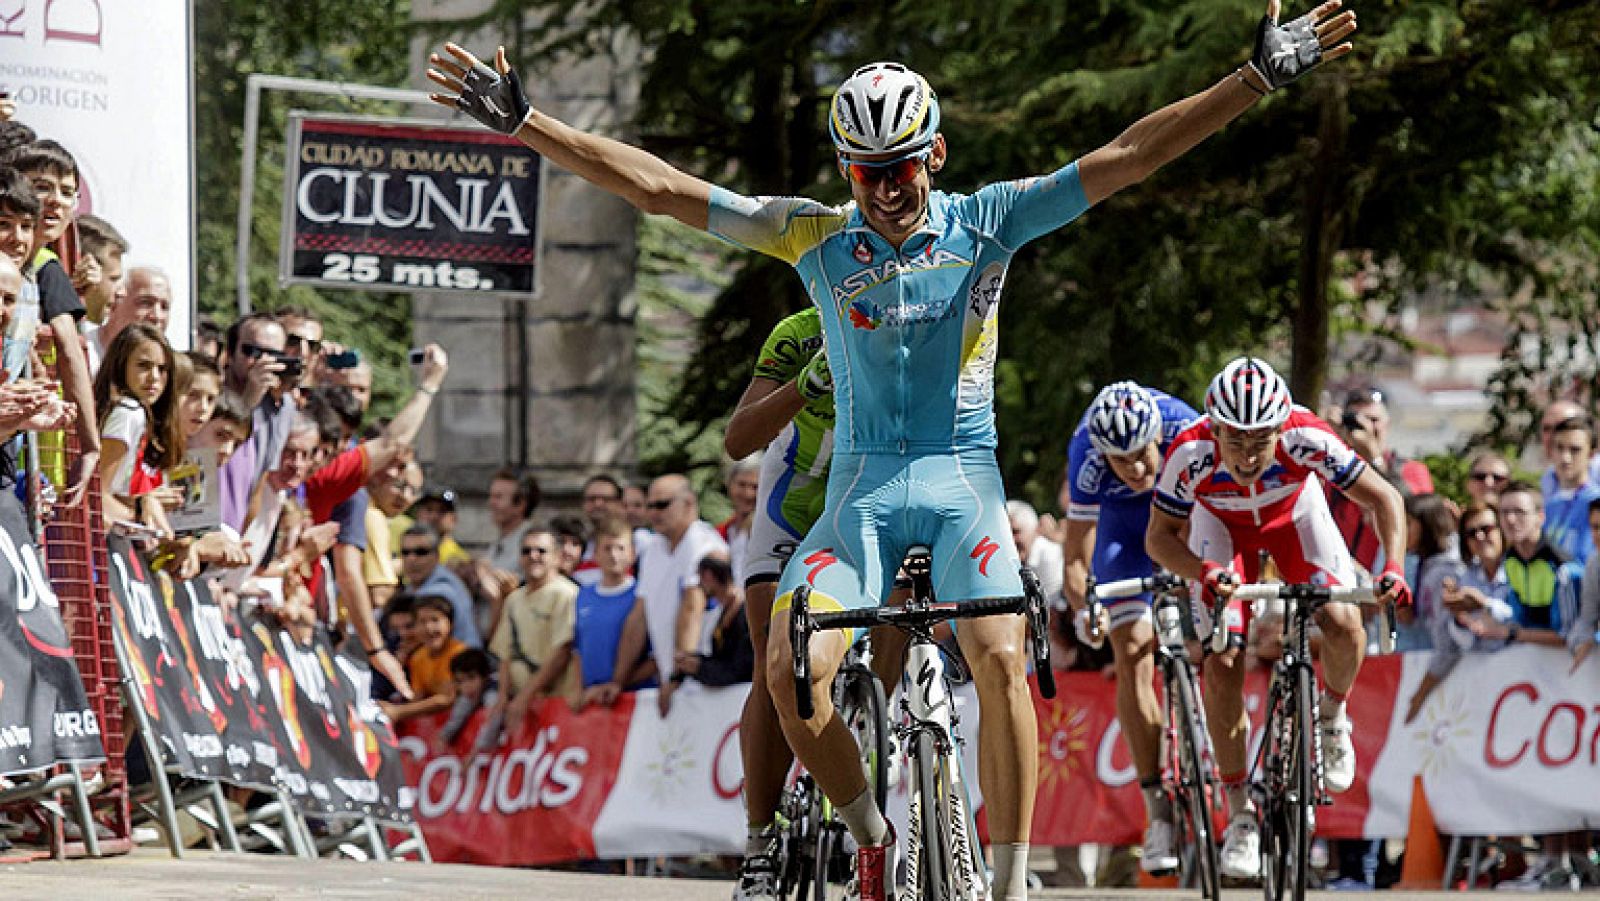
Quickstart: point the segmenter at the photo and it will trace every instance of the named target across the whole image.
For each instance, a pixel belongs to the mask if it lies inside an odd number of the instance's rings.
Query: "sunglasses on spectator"
[[[249,342],[245,342],[240,344],[240,353],[247,358],[254,359],[266,356],[275,356],[280,352]]]
[[[866,187],[873,187],[886,178],[891,180],[895,186],[903,186],[914,180],[932,153],[932,147],[902,157],[881,161],[857,161],[840,158],[840,165],[849,179]]]
[[[407,557],[419,557],[431,555],[435,553],[435,548],[411,547],[413,548],[401,548],[401,555]]]
[[[1475,482],[1486,483],[1508,482],[1510,478],[1509,474],[1505,474],[1492,472],[1472,472],[1470,475],[1471,480]]]
[[[1587,416],[1574,416],[1552,423],[1542,423],[1540,428],[1541,434],[1547,435],[1559,430],[1574,427],[1587,429],[1591,426]]]
[[[304,336],[289,334],[286,339],[286,346],[290,347],[299,346],[303,346],[306,348],[305,352],[310,355],[314,355],[319,354],[322,346],[322,341],[318,339],[312,339]]]
[[[662,500],[648,501],[645,506],[651,510],[667,510],[672,504],[676,502],[676,499],[670,499],[668,500]]]
[[[542,556],[548,554],[551,549],[540,547],[522,547],[521,552],[522,556],[526,557],[535,555]]]
[[[1466,532],[1467,538],[1475,540],[1482,540],[1491,537],[1498,528],[1495,526],[1485,524],[1468,529]]]

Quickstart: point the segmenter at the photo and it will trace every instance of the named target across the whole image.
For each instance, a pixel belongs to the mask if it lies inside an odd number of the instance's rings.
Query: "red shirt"
[[[308,478],[304,487],[305,503],[315,523],[323,523],[329,520],[335,507],[347,500],[363,487],[368,477],[368,458],[364,445],[359,445],[338,455]]]

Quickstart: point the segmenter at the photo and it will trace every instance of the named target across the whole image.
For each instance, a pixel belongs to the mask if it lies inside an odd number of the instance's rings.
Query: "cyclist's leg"
[[[830,478],[827,508],[783,571],[769,629],[767,673],[774,705],[788,743],[838,809],[859,845],[881,845],[887,826],[867,790],[855,739],[832,705],[831,682],[849,646],[851,635],[833,629],[812,636],[810,654],[814,716],[809,720],[800,720],[792,687],[792,651],[789,633],[789,607],[797,587],[810,585],[809,608],[820,611],[872,605],[886,595],[902,547],[889,548],[880,537],[883,498],[896,493],[895,472],[873,471],[868,457],[836,456]],[[885,563],[885,550],[894,552],[893,562]],[[868,809],[857,808],[864,796]]]
[[[1355,585],[1357,577],[1356,569],[1343,538],[1330,514],[1320,485],[1307,483],[1302,489],[1293,509],[1292,520],[1266,533],[1272,554],[1287,581],[1334,585]],[[1342,700],[1353,685],[1365,654],[1366,634],[1359,606],[1349,604],[1328,604],[1317,613],[1316,622],[1322,632],[1321,661],[1327,691]]]
[[[1153,823],[1169,818],[1168,798],[1161,783],[1160,755],[1162,710],[1154,685],[1154,660],[1155,638],[1149,595],[1113,601],[1108,606],[1111,642],[1117,679],[1117,714],[1140,784],[1149,820]],[[1102,532],[1095,549],[1092,570],[1099,582],[1150,576],[1154,566],[1143,550],[1143,533],[1126,542],[1118,536]]]
[[[1028,659],[1025,618],[1017,615],[964,620],[957,632],[958,642],[974,674],[983,725],[979,738],[979,774],[995,862],[995,898],[1026,898],[1026,864],[1037,778],[1037,723],[1027,675]],[[1004,508],[1003,486],[991,453],[970,453],[919,461],[919,511],[936,519],[919,523],[919,532],[933,531],[933,576],[937,598],[944,601],[1021,596],[1020,563]]]
[[[1249,724],[1243,701],[1244,664],[1244,629],[1242,616],[1235,622],[1236,606],[1228,607],[1229,645],[1221,654],[1209,652],[1212,617],[1199,585],[1191,585],[1191,593],[1197,628],[1202,644],[1207,650],[1203,668],[1204,704],[1213,750],[1232,818],[1254,809],[1245,786],[1248,775],[1247,742]],[[1191,513],[1189,547],[1200,557],[1219,562],[1230,562],[1243,575],[1249,554],[1240,555],[1226,526],[1205,508],[1197,505]]]
[[[745,778],[744,799],[752,846],[756,835],[772,824],[793,757],[783,733],[773,704],[765,666],[771,612],[782,570],[819,513],[826,483],[791,470],[780,454],[771,453],[764,458],[757,505],[753,514],[745,568],[746,613],[756,660],[764,664],[756,666],[741,717],[740,736]],[[789,688],[787,680],[779,688]]]

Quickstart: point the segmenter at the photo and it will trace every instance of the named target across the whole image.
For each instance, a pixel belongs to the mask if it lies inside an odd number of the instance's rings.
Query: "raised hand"
[[[1342,0],[1328,0],[1306,14],[1284,25],[1279,24],[1280,0],[1269,0],[1267,12],[1258,25],[1254,49],[1248,66],[1268,92],[1290,83],[1325,61],[1337,59],[1353,51],[1353,44],[1345,40],[1357,29],[1356,16],[1352,10],[1336,14],[1342,5]]]
[[[447,59],[436,53],[430,55],[427,77],[449,92],[430,94],[432,101],[464,112],[484,125],[503,134],[514,134],[525,120],[531,109],[518,75],[510,66],[503,47],[497,49],[493,68],[479,60],[470,52],[453,43],[446,43],[443,49],[455,59]]]

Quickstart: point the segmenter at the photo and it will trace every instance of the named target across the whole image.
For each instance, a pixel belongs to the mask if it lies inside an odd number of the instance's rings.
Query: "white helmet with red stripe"
[[[830,115],[830,135],[838,152],[871,154],[898,151],[914,152],[931,145],[938,130],[940,118],[938,101],[931,87],[923,77],[898,62],[878,62],[859,68],[839,86],[832,103]]]
[[[1287,383],[1266,363],[1256,358],[1245,356],[1233,360],[1212,380],[1205,395],[1205,409],[1211,420],[1245,431],[1272,428],[1281,425],[1291,414],[1293,403]]]

